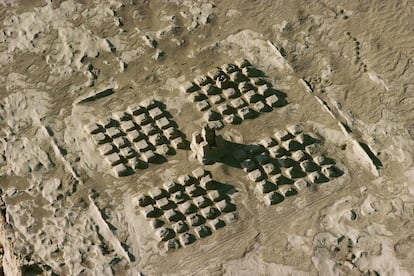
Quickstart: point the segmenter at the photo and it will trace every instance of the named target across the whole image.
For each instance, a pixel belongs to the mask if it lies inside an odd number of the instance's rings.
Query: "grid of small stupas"
[[[263,196],[263,201],[268,205],[276,204],[284,200],[285,197],[296,195],[298,191],[303,189],[311,184],[317,184],[327,182],[343,174],[335,165],[335,161],[319,153],[320,144],[319,140],[308,134],[304,134],[300,125],[289,126],[287,130],[277,130],[274,135],[274,138],[270,137],[263,139],[257,144],[249,145],[233,153],[234,158],[239,162],[242,169],[246,172],[248,177],[256,186],[255,188],[258,193]]]
[[[263,72],[253,67],[250,62],[244,59],[240,59],[233,64],[225,64],[220,68],[214,68],[205,75],[198,76],[192,81],[185,82],[180,89],[188,95],[189,99],[196,104],[196,108],[203,113],[203,117],[211,128],[220,129],[226,124],[240,124],[243,120],[257,118],[262,112],[269,112],[275,107],[279,107],[286,104],[285,98],[282,94],[272,87],[272,85],[264,76]]]
[[[156,187],[150,190],[148,195],[139,195],[137,200],[142,214],[146,217],[161,243],[167,251],[187,246],[193,243],[198,239],[212,235],[215,231],[223,227],[228,223],[237,220],[236,207],[228,194],[229,190],[229,185],[222,184],[213,180],[211,173],[201,168],[192,171],[193,176],[187,175],[182,175],[175,181],[168,181],[163,184],[163,188]]]
[[[126,111],[116,112],[109,117],[103,119],[86,127],[87,131],[91,134],[93,140],[97,146],[100,153],[104,156],[104,160],[112,167],[112,171],[115,176],[125,176],[131,174],[139,169],[144,169],[148,167],[149,163],[161,163],[167,160],[165,156],[175,154],[175,149],[183,148],[187,143],[178,129],[176,124],[171,118],[168,112],[163,108],[161,103],[152,99],[147,99],[138,104],[129,106]]]

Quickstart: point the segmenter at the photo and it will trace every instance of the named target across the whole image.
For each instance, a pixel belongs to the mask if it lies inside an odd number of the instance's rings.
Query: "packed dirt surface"
[[[8,275],[414,275],[414,43],[414,1],[338,1],[328,0],[232,1],[188,0],[26,1],[0,0],[0,239],[1,273]]]

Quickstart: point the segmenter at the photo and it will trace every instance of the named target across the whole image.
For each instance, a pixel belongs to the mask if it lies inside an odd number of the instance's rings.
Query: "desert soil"
[[[0,266],[4,275],[414,275],[414,46],[414,2],[406,0],[338,1],[328,0],[232,1],[188,0],[26,1],[0,0],[0,206]],[[208,164],[204,164],[190,144],[206,125],[215,128],[221,143]]]

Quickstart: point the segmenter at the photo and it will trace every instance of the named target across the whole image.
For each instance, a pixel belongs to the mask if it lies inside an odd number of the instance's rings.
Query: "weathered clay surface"
[[[414,191],[413,58],[414,54],[413,3],[409,1],[303,1],[191,1],[187,0],[121,1],[22,1],[0,0],[0,208],[0,251],[2,272],[8,275],[414,275]]]

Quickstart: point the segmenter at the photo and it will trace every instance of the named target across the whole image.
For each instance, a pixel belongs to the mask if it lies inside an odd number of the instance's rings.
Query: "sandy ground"
[[[141,1],[22,1],[0,0],[0,157],[1,227],[0,236],[2,273],[6,275],[179,275],[414,275],[414,123],[414,28],[414,3],[410,1],[211,1],[207,0]],[[210,165],[201,165],[188,146],[194,132],[200,131],[207,123],[218,127],[217,133],[226,144]],[[210,76],[207,87],[198,76],[210,74],[219,66],[240,95],[234,102],[224,84]],[[236,107],[233,118],[219,109],[220,101],[233,105],[247,104],[248,108]],[[251,163],[239,163],[236,157],[247,152],[258,171],[249,168]],[[271,181],[272,192],[263,190],[261,179]],[[265,107],[250,118],[248,111],[262,108],[255,101],[263,102]],[[266,160],[272,161],[279,173],[273,172]],[[288,150],[278,157],[275,147]],[[314,143],[305,144],[306,137],[314,137]],[[261,152],[254,152],[260,143],[265,144]],[[252,84],[244,92],[243,80]],[[244,57],[252,66],[238,63]],[[302,130],[295,133],[294,124],[300,124]],[[136,153],[141,157],[126,157]]]

